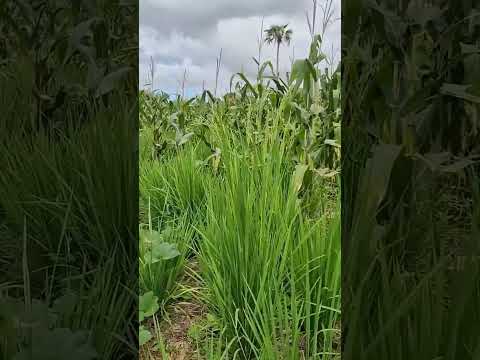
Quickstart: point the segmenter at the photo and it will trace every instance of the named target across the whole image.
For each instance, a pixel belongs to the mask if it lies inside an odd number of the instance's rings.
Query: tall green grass
[[[274,359],[300,359],[302,355],[311,358],[332,358],[335,353],[333,337],[339,330],[340,296],[340,228],[338,208],[315,219],[308,219],[304,216],[298,195],[293,185],[294,168],[288,153],[290,142],[288,132],[283,139],[278,138],[279,126],[277,112],[272,112],[269,117],[270,127],[265,129],[263,144],[257,147],[221,125],[217,127],[222,150],[223,172],[219,182],[207,181],[207,215],[205,224],[200,231],[202,235],[199,255],[205,282],[209,292],[209,303],[226,325],[230,337],[238,339],[236,346],[243,358]]]
[[[196,163],[201,157],[198,147],[191,145],[186,149],[178,152],[174,155],[165,156],[165,159],[146,159],[141,161],[140,172],[140,194],[141,210],[150,207],[150,215],[154,222],[170,217],[175,216],[185,215],[189,217],[190,221],[194,220],[202,210],[205,200],[205,188],[201,179],[210,175]],[[144,210],[141,215],[143,221],[146,222],[147,216]]]
[[[141,294],[152,290],[164,306],[171,296],[183,272],[187,260],[192,254],[192,249],[196,247],[197,234],[195,228],[198,223],[202,221],[205,213],[205,196],[206,191],[204,181],[211,175],[196,162],[203,157],[201,144],[190,144],[184,149],[167,154],[160,158],[154,157],[150,151],[141,149],[152,149],[151,143],[152,127],[145,127],[140,138],[140,174],[139,179],[140,195],[140,216],[141,226],[146,229],[143,233],[154,231],[160,233],[163,242],[175,245],[180,254],[172,259],[160,261],[154,264],[149,264],[146,257],[148,246],[146,242],[147,236],[140,236],[139,241],[140,262],[139,273],[140,288]]]
[[[206,290],[204,297],[223,328],[222,336],[229,349],[215,348],[215,353],[207,354],[207,358],[214,358],[217,352],[237,358],[279,359],[334,358],[339,352],[340,310],[340,214],[338,194],[318,187],[323,181],[315,181],[309,191],[300,193],[295,175],[295,162],[291,160],[294,143],[294,127],[288,126],[289,119],[281,113],[287,108],[285,103],[278,109],[268,108],[262,126],[253,126],[258,121],[255,109],[258,103],[247,104],[247,116],[241,121],[247,129],[239,129],[226,119],[221,107],[213,106],[209,128],[209,140],[221,149],[217,171],[205,165],[206,153],[201,142],[195,141],[178,150],[166,152],[159,158],[152,157],[146,145],[141,158],[140,194],[142,219],[146,219],[150,213],[152,226],[160,231],[170,222],[178,240],[173,241],[181,245],[180,256],[151,268],[140,267],[141,291],[153,290],[157,294],[162,294],[159,301],[165,301],[182,274],[188,256],[187,246],[194,238],[198,245],[194,247],[201,266],[200,274]],[[140,149],[152,139],[150,127],[146,126],[142,131]],[[312,200],[322,203],[313,205]]]
[[[35,137],[27,136],[21,131],[0,137],[0,161],[2,168],[0,175],[0,198],[1,220],[8,235],[0,237],[0,245],[6,253],[4,259],[10,259],[1,270],[9,284],[19,284],[4,289],[3,296],[23,299],[25,270],[21,261],[24,250],[21,239],[25,233],[31,301],[42,301],[48,307],[66,293],[74,293],[76,298],[72,310],[58,319],[56,326],[69,328],[73,331],[80,330],[90,331],[96,350],[103,359],[117,357],[119,353],[135,352],[135,343],[126,335],[132,332],[132,308],[136,301],[136,295],[127,289],[137,289],[136,260],[131,254],[138,254],[135,242],[138,225],[138,208],[136,148],[131,135],[134,130],[136,107],[132,109],[125,106],[122,119],[107,112],[99,112],[95,120],[79,130],[72,129],[63,133],[40,132]],[[125,126],[117,126],[120,120]]]

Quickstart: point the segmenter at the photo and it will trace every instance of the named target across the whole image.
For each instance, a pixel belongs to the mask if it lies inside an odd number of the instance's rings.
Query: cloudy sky
[[[293,34],[290,46],[282,45],[280,49],[280,72],[284,74],[290,67],[292,58],[305,58],[308,52],[310,37],[305,12],[312,12],[312,0],[140,0],[140,87],[147,83],[150,64],[152,58],[155,70],[154,88],[173,94],[180,92],[180,84],[186,68],[186,95],[190,96],[201,92],[204,81],[205,88],[213,90],[215,83],[216,58],[222,48],[222,60],[218,93],[228,92],[231,74],[242,71],[252,78],[256,76],[256,65],[251,57],[258,57],[258,42],[262,19],[264,19],[264,29],[274,24],[289,24]],[[336,20],[330,27],[325,35],[322,48],[324,52],[338,60],[340,56],[340,21]],[[262,61],[269,59],[275,64],[275,46],[264,44],[262,52]],[[340,0],[332,0],[336,19],[340,16]],[[321,9],[317,14],[317,33],[321,20]],[[319,6],[328,0],[318,0]]]

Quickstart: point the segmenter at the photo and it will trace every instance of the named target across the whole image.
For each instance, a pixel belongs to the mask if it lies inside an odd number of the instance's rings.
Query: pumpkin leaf
[[[158,297],[154,295],[152,291],[149,291],[139,297],[139,307],[140,317],[142,320],[147,317],[153,316],[159,309],[158,301]]]
[[[151,340],[152,336],[151,332],[142,325],[140,325],[139,330],[139,345],[142,346],[146,343]]]

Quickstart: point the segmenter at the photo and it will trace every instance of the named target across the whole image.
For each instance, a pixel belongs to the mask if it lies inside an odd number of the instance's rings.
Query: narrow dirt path
[[[147,350],[144,355],[140,357],[143,360],[201,360],[200,354],[198,353],[196,344],[188,335],[190,329],[194,324],[202,321],[206,314],[206,306],[198,298],[194,293],[201,285],[199,279],[194,275],[199,273],[199,267],[196,259],[192,259],[187,263],[185,273],[179,284],[181,291],[192,294],[188,296],[180,296],[179,299],[166,306],[167,318],[162,320],[159,325],[159,329],[168,357],[164,359],[161,353],[157,347],[157,342],[156,335],[147,345]],[[152,320],[150,324],[152,333],[155,334],[155,327]]]

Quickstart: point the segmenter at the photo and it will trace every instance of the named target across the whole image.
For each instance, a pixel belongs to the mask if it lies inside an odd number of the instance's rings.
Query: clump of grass
[[[232,133],[225,132],[223,127],[222,136],[223,181],[208,186],[206,223],[200,230],[202,235],[200,253],[203,275],[210,295],[209,302],[218,315],[225,323],[229,337],[238,339],[235,344],[244,358],[275,359],[281,358],[300,359],[303,338],[304,350],[310,357],[320,352],[320,336],[333,331],[339,316],[340,243],[338,213],[334,222],[324,219],[307,221],[303,215],[297,193],[292,185],[292,167],[286,154],[288,139],[275,140],[275,136],[266,135],[267,141],[261,147],[249,147]],[[324,336],[322,352],[328,353],[332,347],[332,336]],[[267,129],[272,135],[276,130]]]
[[[137,281],[135,271],[138,252],[134,241],[138,225],[136,173],[134,146],[131,135],[135,110],[119,103],[118,108],[124,110],[122,117],[106,112],[99,112],[94,120],[80,129],[70,129],[60,133],[42,131],[30,137],[22,130],[0,139],[0,161],[2,168],[0,175],[0,195],[1,221],[7,235],[0,238],[0,244],[7,260],[5,264],[4,282],[18,284],[23,283],[20,261],[15,260],[22,252],[21,234],[26,223],[26,232],[32,301],[44,302],[47,307],[66,293],[73,293],[78,296],[71,311],[58,320],[58,325],[73,330],[88,330],[101,358],[110,358],[125,350],[128,342],[128,351],[136,351],[127,338],[135,295],[125,289],[137,289]],[[15,298],[24,297],[20,287],[8,291],[8,296]],[[119,120],[132,125],[118,126]],[[117,149],[119,141],[123,148]]]
[[[198,147],[191,145],[187,149],[177,152],[175,156],[160,160],[153,160],[143,161],[141,165],[140,176],[140,194],[141,210],[146,208],[150,201],[150,207],[151,215],[154,221],[161,220],[172,216],[187,215],[192,222],[203,211],[205,192],[204,183],[201,179],[209,175],[197,164],[198,158]],[[144,222],[146,216],[145,211],[142,211],[141,216]]]

